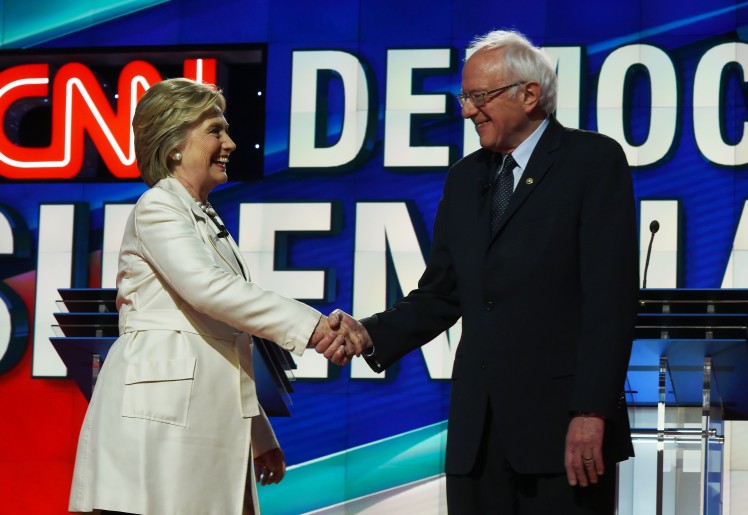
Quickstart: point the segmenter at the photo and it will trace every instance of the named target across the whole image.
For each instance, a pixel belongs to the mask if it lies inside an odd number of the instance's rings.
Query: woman
[[[281,480],[285,470],[283,454],[255,394],[250,334],[265,338],[298,355],[330,329],[326,318],[309,306],[262,289],[251,282],[245,261],[206,197],[212,188],[227,181],[226,167],[235,145],[228,133],[224,96],[214,88],[186,79],[169,79],[153,85],[140,99],[133,120],[136,156],[142,177],[150,189],[139,198],[127,223],[120,253],[117,281],[120,337],[108,353],[87,412],[80,436],[69,507],[71,511],[107,510],[144,515],[235,515],[259,512],[252,463],[253,459],[264,484]]]

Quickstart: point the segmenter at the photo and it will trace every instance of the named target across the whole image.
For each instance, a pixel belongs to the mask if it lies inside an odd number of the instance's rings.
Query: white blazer
[[[298,355],[302,354],[321,314],[302,303],[265,290],[250,282],[246,264],[232,238],[217,238],[217,228],[175,178],[162,179],[139,198],[127,223],[120,253],[117,282],[120,335],[105,359],[81,430],[69,505],[70,511],[83,512],[104,509],[148,515],[239,515],[259,512],[252,463],[254,456],[278,446],[270,425],[258,402],[255,389],[250,334],[265,338]]]

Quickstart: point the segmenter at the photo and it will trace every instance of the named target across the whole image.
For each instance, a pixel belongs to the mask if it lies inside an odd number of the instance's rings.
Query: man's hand
[[[286,465],[283,451],[279,448],[274,448],[254,458],[255,476],[255,480],[263,485],[279,483],[285,475]]]
[[[598,482],[598,477],[604,473],[604,467],[602,449],[605,422],[603,417],[593,415],[580,415],[572,418],[567,433],[565,455],[565,465],[568,481],[571,486],[577,485],[584,487]]]

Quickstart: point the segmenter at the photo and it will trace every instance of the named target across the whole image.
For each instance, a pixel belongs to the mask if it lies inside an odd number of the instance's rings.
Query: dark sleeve
[[[599,137],[596,150],[590,152],[592,159],[586,178],[580,224],[579,249],[583,299],[581,332],[578,348],[575,389],[569,411],[594,412],[610,418],[614,415],[622,393],[631,350],[639,292],[638,281],[638,251],[634,195],[631,175],[623,150],[611,138]]]
[[[426,344],[453,325],[462,316],[456,289],[456,283],[448,241],[448,227],[447,220],[450,200],[448,194],[450,181],[449,176],[438,209],[434,225],[432,245],[425,270],[418,283],[418,287],[385,311],[360,320],[373,340],[375,350],[374,354],[365,358],[370,367],[377,372],[381,372],[409,352]]]

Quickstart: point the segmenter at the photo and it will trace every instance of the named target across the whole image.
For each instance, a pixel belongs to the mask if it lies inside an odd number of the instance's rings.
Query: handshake
[[[354,356],[358,356],[372,348],[373,344],[365,328],[360,322],[341,310],[336,309],[327,317],[321,317],[306,347],[314,347],[316,351],[337,365],[342,366],[350,362]]]

